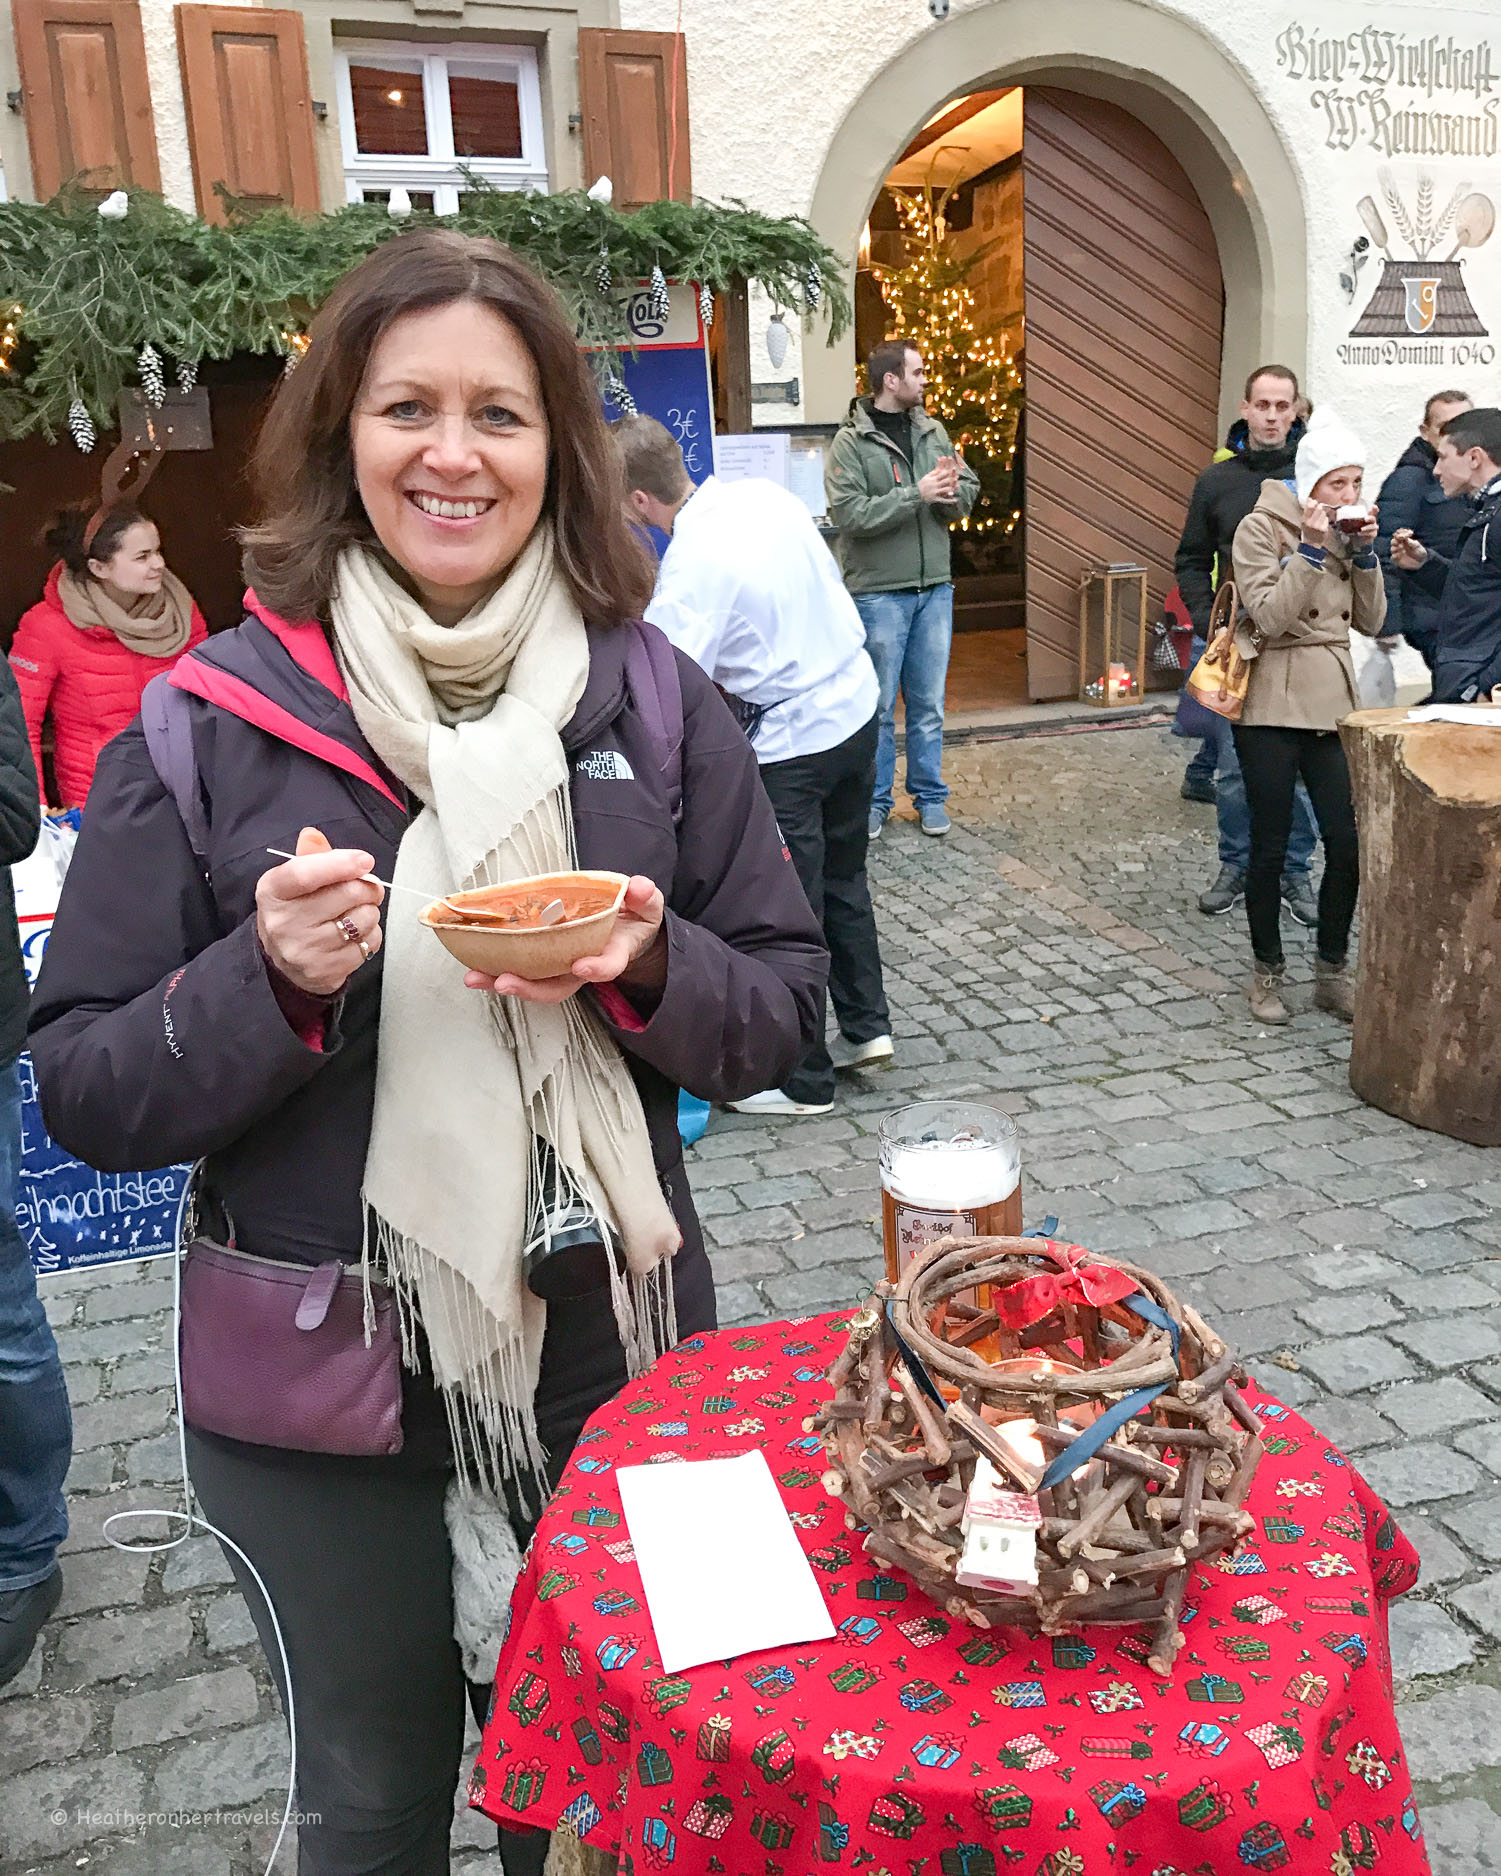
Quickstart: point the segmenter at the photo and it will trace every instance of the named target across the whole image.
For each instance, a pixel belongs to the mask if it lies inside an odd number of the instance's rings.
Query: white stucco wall
[[[192,213],[196,204],[176,34],[173,0],[139,0],[149,80],[151,90],[163,196],[175,206]],[[217,0],[223,4],[256,4],[256,0]]]
[[[1175,14],[1212,40],[1243,74],[1296,166],[1307,224],[1308,356],[1285,361],[1304,369],[1313,398],[1336,404],[1363,431],[1373,467],[1382,472],[1410,437],[1425,394],[1456,383],[1482,402],[1501,402],[1501,230],[1464,258],[1464,281],[1486,337],[1426,341],[1410,334],[1361,342],[1349,336],[1382,272],[1374,252],[1358,276],[1353,302],[1339,286],[1354,240],[1364,231],[1356,206],[1369,194],[1380,206],[1396,259],[1416,260],[1384,198],[1381,171],[1413,217],[1423,174],[1431,178],[1435,216],[1462,184],[1501,205],[1501,6],[1462,7],[1429,0],[1367,5],[1348,0],[1162,0],[1144,0],[1143,11]],[[737,196],[768,212],[808,213],[829,151],[869,83],[926,35],[953,32],[962,15],[993,15],[994,64],[971,79],[1005,72],[1009,0],[954,0],[951,21],[934,24],[923,0],[681,0],[687,44],[695,190],[711,197]],[[680,0],[620,0],[621,26],[669,31],[677,21]],[[913,94],[909,113],[888,127],[892,157],[945,99]],[[1089,0],[1072,0],[1058,8],[1059,31],[1077,33],[1081,58],[1091,56]],[[1413,134],[1448,134],[1449,122],[1478,153],[1418,155],[1410,147]],[[795,351],[775,375],[762,355],[753,359],[755,377],[788,376],[800,362]],[[1439,243],[1434,259],[1447,255],[1453,235]],[[1212,120],[1215,99],[1198,100]],[[1462,56],[1445,58],[1451,41]]]

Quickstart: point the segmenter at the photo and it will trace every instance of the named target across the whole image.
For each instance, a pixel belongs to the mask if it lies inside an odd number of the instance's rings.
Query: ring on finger
[[[362,961],[368,962],[373,954],[368,944],[363,938],[348,915],[342,915],[333,921],[345,941],[357,944],[362,952]]]

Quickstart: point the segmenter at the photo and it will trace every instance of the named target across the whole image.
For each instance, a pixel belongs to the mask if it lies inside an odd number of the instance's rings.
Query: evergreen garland
[[[45,205],[0,202],[0,279],[18,307],[15,350],[0,378],[0,439],[62,431],[76,399],[101,433],[116,429],[118,394],[139,376],[144,342],[176,359],[179,384],[190,387],[201,359],[286,350],[288,329],[300,331],[342,274],[381,242],[435,219],[424,211],[394,222],[380,203],[353,205],[313,219],[278,210],[248,215],[230,199],[228,224],[212,226],[144,191],[133,191],[125,220],[101,220],[94,195],[70,188]],[[839,262],[804,219],[770,217],[736,204],[656,202],[626,216],[577,192],[543,195],[496,191],[471,178],[460,214],[436,222],[470,234],[492,235],[519,253],[559,290],[576,319],[580,343],[593,348],[630,345],[617,285],[662,274],[718,291],[754,279],[779,304],[796,304],[810,276],[821,278],[831,341],[848,329],[852,307]]]

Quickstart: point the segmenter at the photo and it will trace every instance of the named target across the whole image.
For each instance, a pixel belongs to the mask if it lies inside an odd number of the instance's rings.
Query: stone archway
[[[993,0],[923,34],[873,80],[844,119],[830,144],[809,217],[836,253],[853,256],[866,218],[896,155],[946,99],[999,84],[1048,83],[1109,101],[1144,119],[1192,179],[1215,233],[1225,289],[1221,418],[1228,423],[1239,400],[1241,379],[1255,364],[1274,358],[1300,370],[1305,362],[1307,273],[1305,216],[1299,180],[1291,158],[1242,69],[1196,25],[1135,0],[1092,0],[1087,8],[1062,7],[1054,0]],[[838,346],[804,345],[805,413],[811,421],[838,421],[848,405],[854,365],[852,338]]]

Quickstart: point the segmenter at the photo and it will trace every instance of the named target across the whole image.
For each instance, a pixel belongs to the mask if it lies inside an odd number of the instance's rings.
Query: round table
[[[568,1830],[635,1867],[700,1876],[768,1876],[825,1865],[905,1876],[1096,1876],[1135,1869],[1142,1876],[1290,1869],[1302,1876],[1424,1876],[1428,1868],[1392,1702],[1385,1602],[1416,1582],[1418,1558],[1386,1509],[1343,1455],[1292,1411],[1253,1387],[1246,1396],[1263,1421],[1268,1450],[1247,1502],[1257,1528],[1242,1551],[1193,1572],[1183,1613],[1186,1642],[1171,1683],[1146,1670],[1147,1630],[1094,1628],[1050,1641],[1007,1629],[979,1630],[944,1617],[911,1581],[878,1568],[821,1485],[822,1445],[801,1423],[829,1391],[825,1377],[849,1322],[847,1313],[692,1338],[593,1417],[541,1522],[515,1594],[492,1707],[470,1783],[471,1803],[500,1823]],[[615,1466],[726,1456],[763,1449],[838,1628],[834,1639],[664,1675],[613,1476]]]

